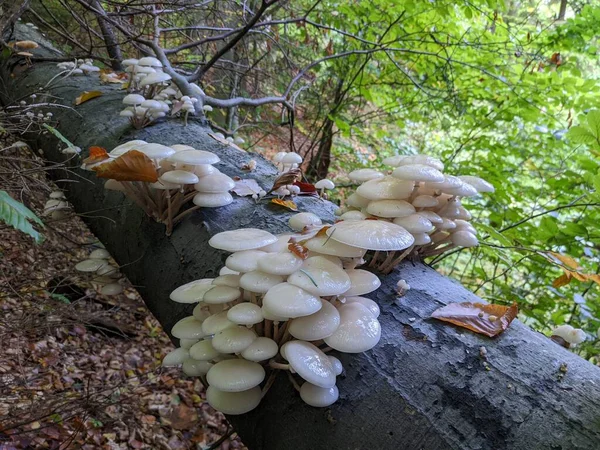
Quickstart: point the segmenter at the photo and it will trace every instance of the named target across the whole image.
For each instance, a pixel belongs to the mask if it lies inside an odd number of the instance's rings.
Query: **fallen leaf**
[[[295,169],[291,169],[281,175],[276,179],[272,188],[268,193],[270,193],[276,190],[282,186],[289,185],[293,185],[300,178],[301,174],[301,170],[297,168]]]
[[[298,210],[296,203],[291,200],[284,200],[275,198],[271,200],[271,203],[281,206],[295,212],[299,211]]]
[[[255,179],[241,179],[235,181],[235,187],[231,190],[239,196],[250,196],[254,194],[258,194],[262,189]]]
[[[174,429],[181,430],[186,430],[192,428],[198,420],[198,416],[196,411],[194,408],[190,408],[183,403],[173,407],[169,413],[165,418],[169,421]]]
[[[85,91],[75,99],[75,105],[79,105],[92,99],[103,95],[104,94],[100,91]]]
[[[158,179],[158,173],[152,161],[144,154],[137,150],[131,150],[112,161],[93,167],[94,170],[99,178],[105,178],[114,179],[118,181],[135,181],[156,182]]]
[[[433,312],[431,317],[454,324],[486,336],[493,337],[503,332],[515,318],[518,312],[518,308],[515,302],[509,307],[504,305],[464,302],[460,303],[451,303]]]
[[[297,181],[293,183],[294,185],[299,187],[301,193],[317,193],[317,191],[316,187],[312,184],[299,181]]]
[[[83,161],[84,164],[92,164],[100,162],[110,158],[106,150],[102,147],[97,146],[93,146],[89,148],[89,156],[85,159]]]

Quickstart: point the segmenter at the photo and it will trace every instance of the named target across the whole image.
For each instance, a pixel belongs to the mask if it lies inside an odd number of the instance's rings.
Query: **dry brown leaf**
[[[559,261],[567,267],[571,268],[572,269],[576,269],[579,267],[579,263],[573,258],[567,255],[563,255],[558,253],[552,252],[548,252],[546,253]]]
[[[100,91],[85,91],[75,99],[75,105],[79,105],[92,99],[103,95],[104,94]]]
[[[183,403],[173,407],[169,413],[166,418],[171,424],[174,429],[181,430],[186,430],[192,428],[198,420],[198,416],[196,411],[194,408],[190,408]]]
[[[258,194],[262,189],[255,179],[241,179],[235,181],[235,187],[231,190],[239,196],[250,196],[254,194]]]
[[[493,337],[503,332],[515,318],[518,312],[518,308],[515,302],[509,307],[504,305],[464,302],[460,303],[451,303],[433,312],[431,317],[454,324],[486,336]]]
[[[85,159],[83,161],[84,164],[92,164],[100,162],[110,158],[106,150],[102,147],[97,146],[93,146],[89,148],[89,156]]]
[[[118,181],[133,181],[156,182],[158,179],[158,173],[152,161],[143,153],[137,150],[131,150],[113,161],[93,167],[94,170],[99,178],[105,178],[114,179]]]
[[[295,212],[299,211],[298,210],[296,203],[291,200],[273,199],[272,198],[271,203],[281,206]]]
[[[276,179],[272,188],[268,193],[270,193],[276,190],[282,186],[292,185],[300,178],[301,174],[300,169],[291,169],[281,175]]]
[[[552,285],[554,288],[558,288],[569,284],[572,278],[568,273],[564,273],[564,274],[557,278],[553,281]]]

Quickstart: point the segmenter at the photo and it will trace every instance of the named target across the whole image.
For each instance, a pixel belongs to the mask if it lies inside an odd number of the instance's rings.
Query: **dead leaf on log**
[[[106,150],[102,147],[97,146],[93,146],[89,148],[89,156],[83,160],[83,164],[93,164],[109,159],[109,156]]]
[[[262,189],[255,179],[241,179],[235,181],[235,186],[232,190],[236,195],[241,196],[250,196],[254,194],[258,194]]]
[[[268,193],[270,193],[278,189],[283,186],[289,185],[293,185],[300,178],[301,174],[300,169],[291,169],[281,175],[276,179],[272,188]]]
[[[103,95],[104,94],[100,91],[85,91],[75,99],[75,105],[79,105],[90,100],[98,97]]]
[[[316,188],[313,184],[297,181],[293,183],[294,185],[299,187],[302,194],[314,194],[318,193]]]
[[[272,198],[271,203],[272,203],[290,210],[296,212],[298,211],[298,207],[297,207],[296,203],[291,200],[273,199]]]
[[[452,303],[445,306],[434,311],[431,317],[440,320],[448,322],[486,336],[493,337],[503,332],[515,318],[518,312],[518,308],[515,302],[510,307],[502,305],[464,302],[460,303]]]
[[[304,260],[308,258],[308,249],[302,245],[298,243],[293,243],[293,242],[288,244],[288,248],[290,251],[292,253],[301,259]]]
[[[93,167],[94,170],[99,178],[105,178],[114,179],[118,181],[133,181],[156,182],[158,179],[158,173],[152,161],[143,153],[137,150],[131,150],[113,161]]]

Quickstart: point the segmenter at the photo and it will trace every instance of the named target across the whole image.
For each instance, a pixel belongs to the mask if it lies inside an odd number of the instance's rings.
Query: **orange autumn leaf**
[[[98,177],[105,178],[114,179],[118,181],[133,181],[156,182],[158,179],[158,173],[152,161],[143,153],[137,150],[130,150],[113,161],[96,166],[93,169]]]
[[[567,255],[563,255],[558,253],[552,252],[547,252],[547,254],[559,261],[567,267],[571,268],[572,269],[576,269],[579,267],[579,263],[573,258]]]
[[[308,258],[308,249],[302,245],[298,243],[290,243],[289,242],[288,247],[289,251],[301,259],[304,260]]]
[[[600,285],[600,275],[596,274],[588,274],[587,277],[590,280],[594,282],[599,285]]]
[[[103,95],[104,94],[100,91],[85,91],[75,99],[75,105],[79,105],[92,99]]]
[[[315,236],[316,237],[328,237],[327,232],[328,229],[332,227],[329,226],[324,226],[319,230]]]
[[[284,200],[275,198],[277,199],[271,199],[271,203],[281,206],[295,212],[299,211],[298,210],[296,203],[290,200]]]
[[[92,164],[100,162],[109,159],[109,155],[103,147],[95,146],[89,147],[89,156],[85,159],[83,161],[84,164]]]
[[[552,285],[554,288],[558,288],[569,284],[572,278],[569,274],[565,273],[553,281]]]
[[[494,337],[501,333],[507,328],[517,315],[518,311],[517,305],[513,303],[510,307],[501,305],[464,302],[460,303],[451,303],[434,311],[431,317],[448,322],[453,324],[490,337]]]

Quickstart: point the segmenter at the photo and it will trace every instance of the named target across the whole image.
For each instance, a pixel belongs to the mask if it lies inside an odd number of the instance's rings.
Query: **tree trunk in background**
[[[560,20],[565,20],[566,11],[568,2],[568,0],[561,0],[560,3],[560,7],[557,19]]]
[[[96,10],[101,12],[96,13],[98,25],[101,31],[106,47],[107,53],[111,61],[111,66],[113,70],[123,70],[121,62],[123,58],[117,38],[113,27],[104,17],[106,13],[99,0],[88,0],[88,4]]]
[[[313,157],[311,149],[306,153],[311,155],[308,167],[305,174],[308,180],[315,182],[322,179],[327,178],[331,161],[331,152],[333,144],[334,128],[335,124],[333,118],[339,109],[344,98],[344,94],[343,90],[345,79],[339,79],[335,89],[333,105],[326,117],[321,127],[322,129],[320,136],[318,148],[316,153]]]
[[[0,43],[4,43],[6,38],[11,34],[14,25],[28,7],[30,3],[30,0],[0,0]]]
[[[434,309],[453,301],[480,301],[475,295],[419,262],[407,262],[382,280],[382,287],[370,296],[381,306],[382,341],[371,351],[359,354],[338,354],[346,371],[337,379],[341,399],[329,408],[319,409],[304,405],[283,374],[279,377],[258,408],[247,415],[228,417],[246,445],[253,450],[584,450],[598,450],[600,439],[600,369],[515,320],[504,334],[492,340],[429,318]],[[110,252],[166,331],[178,320],[191,313],[193,306],[169,302],[169,293],[177,286],[195,279],[216,276],[228,255],[207,245],[208,239],[217,232],[250,226],[276,233],[286,231],[290,212],[246,198],[237,198],[227,207],[199,210],[180,223],[169,238],[165,236],[165,227],[150,220],[120,192],[103,190],[103,183],[92,172],[79,169],[79,158],[66,163],[72,167],[54,172],[54,178],[71,181],[62,183],[68,198]],[[222,160],[216,167],[228,175],[255,179],[267,191],[278,173],[263,157],[233,149],[210,138],[207,129],[192,121],[186,128],[178,119],[161,122],[137,132],[119,114],[124,91],[112,85],[101,85],[96,75],[52,82],[46,93],[69,108],[53,109],[55,125],[68,139],[85,150],[94,144],[110,149],[126,140],[138,139],[170,145],[181,143],[217,153]],[[34,91],[42,101],[46,91],[40,89],[59,72],[54,63],[39,63],[21,75],[12,77],[5,60],[0,67],[1,99],[4,104]],[[66,161],[53,136],[33,134],[26,136],[34,149],[42,149],[50,161]],[[332,204],[321,199],[301,197],[296,200],[301,211],[312,211],[327,221],[334,221]],[[73,108],[74,99],[84,91],[103,91],[103,95]],[[413,288],[401,299],[395,293],[396,282],[403,277]],[[252,158],[258,162],[256,170],[246,174],[239,169]],[[20,38],[44,39],[29,31]],[[39,53],[48,56],[57,55],[44,47]]]

